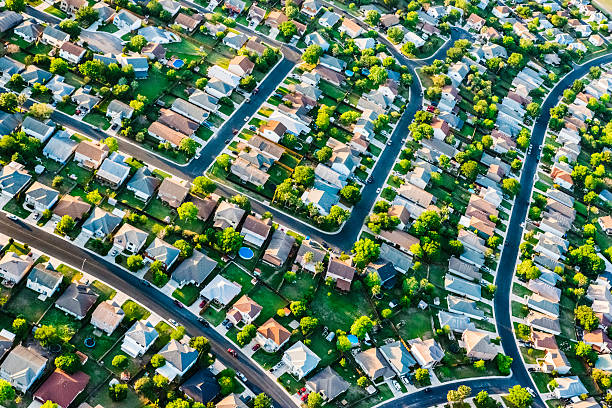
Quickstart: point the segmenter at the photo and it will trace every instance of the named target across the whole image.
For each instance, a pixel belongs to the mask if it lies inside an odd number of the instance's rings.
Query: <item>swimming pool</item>
[[[179,59],[174,59],[171,64],[172,68],[177,69],[179,69],[185,64],[183,60]]]
[[[254,253],[250,248],[246,247],[241,247],[238,252],[238,254],[242,259],[249,260],[253,258],[254,254]]]

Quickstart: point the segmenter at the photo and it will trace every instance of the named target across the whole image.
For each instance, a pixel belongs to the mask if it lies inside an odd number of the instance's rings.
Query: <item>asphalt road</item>
[[[219,361],[226,365],[242,372],[248,379],[247,385],[256,393],[264,392],[273,398],[278,407],[296,407],[295,403],[283,392],[275,381],[267,376],[259,366],[247,358],[237,348],[238,358],[234,358],[227,352],[228,348],[233,347],[224,337],[211,328],[204,328],[191,313],[181,308],[177,308],[169,297],[162,295],[154,288],[143,285],[140,279],[103,259],[68,243],[59,237],[39,229],[34,229],[29,225],[19,221],[12,221],[4,216],[0,216],[0,231],[16,240],[27,243],[38,250],[69,264],[77,267],[84,264],[83,270],[98,279],[107,283],[125,293],[136,301],[165,319],[172,318],[185,327],[190,335],[194,336],[203,335],[209,338],[213,352]]]

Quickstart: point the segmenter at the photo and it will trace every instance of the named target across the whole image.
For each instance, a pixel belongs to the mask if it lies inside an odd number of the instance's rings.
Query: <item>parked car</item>
[[[227,352],[235,358],[238,358],[238,354],[237,353],[234,349],[230,348],[229,349],[228,347]]]
[[[256,344],[252,347],[253,352],[254,351],[257,351],[260,347],[261,349],[261,345],[258,343]]]
[[[178,323],[173,319],[168,319],[169,322],[174,326],[178,326]]]
[[[181,301],[175,299],[173,302],[177,307],[182,308],[185,306],[180,302]]]
[[[245,375],[239,371],[236,371],[236,375],[242,382],[246,383],[247,381],[247,379]]]
[[[221,324],[225,327],[228,322],[229,324],[229,319],[225,318],[227,319],[223,320]]]
[[[7,214],[7,218],[11,220],[15,221],[19,218],[13,214]]]
[[[399,383],[395,380],[393,380],[392,383],[395,389],[399,392],[401,392],[401,387]]]

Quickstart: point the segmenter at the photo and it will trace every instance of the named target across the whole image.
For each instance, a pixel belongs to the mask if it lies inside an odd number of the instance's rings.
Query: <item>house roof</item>
[[[201,292],[202,296],[210,300],[215,300],[224,305],[229,304],[233,298],[240,294],[241,290],[241,285],[231,281],[220,275],[216,275],[213,279]]]
[[[408,255],[404,252],[397,249],[391,246],[386,243],[382,243],[380,247],[380,259],[392,262],[396,269],[406,272],[412,267],[412,257]]]
[[[237,66],[241,68],[244,72],[250,72],[255,66],[255,64],[246,56],[242,55],[238,55],[230,60],[229,65],[230,66]]]
[[[397,229],[390,231],[384,230],[379,233],[380,237],[394,244],[398,245],[405,251],[410,251],[410,247],[415,244],[419,243],[419,239],[406,232]]]
[[[32,178],[23,168],[23,166],[16,162],[12,162],[5,166],[4,166],[0,172],[0,190],[8,194],[15,195],[23,189]]]
[[[35,283],[46,288],[51,289],[55,288],[58,283],[62,281],[63,277],[63,274],[53,269],[50,264],[46,266],[42,264],[37,264],[31,271],[28,276],[28,281]]]
[[[47,207],[53,203],[57,199],[59,195],[58,191],[46,186],[36,180],[28,189],[26,192],[27,197],[45,207]]]
[[[287,129],[282,123],[276,120],[271,120],[260,126],[260,131],[262,132],[266,131],[270,131],[276,134],[277,136],[282,137],[286,131]]]
[[[588,394],[588,391],[577,376],[570,376],[568,377],[559,377],[555,379],[557,386],[555,389],[555,393],[561,398],[569,398],[580,395],[584,394]]]
[[[285,263],[287,259],[295,241],[294,237],[279,229],[276,229],[273,234],[270,243],[265,251],[263,259],[266,260],[275,265],[280,266]]]
[[[125,313],[121,307],[115,302],[111,300],[107,300],[99,304],[93,312],[92,315],[92,321],[104,323],[111,327],[114,327],[122,321],[125,317]]]
[[[146,250],[146,254],[150,257],[160,261],[168,266],[172,264],[180,254],[180,250],[160,239],[156,237]]]
[[[23,21],[22,15],[13,11],[6,10],[0,13],[0,32],[4,32],[14,27]]]
[[[314,369],[318,364],[321,360],[318,356],[300,341],[298,341],[285,351],[284,358],[289,361],[292,366],[299,369],[303,373],[308,373]]]
[[[57,204],[53,210],[54,214],[60,217],[67,215],[75,220],[79,220],[91,209],[91,205],[78,196],[72,196],[67,194],[62,197]]]
[[[379,349],[371,348],[355,355],[356,362],[365,370],[367,375],[372,379],[382,377],[386,378],[395,375]]]
[[[314,392],[322,394],[330,401],[334,399],[341,394],[345,392],[350,388],[350,384],[337,373],[331,367],[327,366],[309,379],[306,383],[306,386],[310,388]]]
[[[213,194],[212,197],[202,199],[196,196],[192,196],[191,199],[193,203],[198,209],[198,216],[201,220],[206,221],[214,212],[218,202],[219,197]]]
[[[185,135],[189,136],[196,132],[200,125],[196,122],[171,110],[162,108],[160,111],[162,115],[158,118],[158,122],[175,130]]]
[[[161,355],[165,358],[166,362],[171,364],[181,372],[185,371],[189,367],[197,360],[199,354],[198,351],[188,345],[173,339],[165,345],[159,353]]]
[[[228,201],[222,201],[217,208],[214,218],[214,227],[220,227],[225,228],[229,224],[237,225],[241,221],[246,211],[239,207],[235,204]]]
[[[462,336],[462,340],[468,354],[478,353],[497,355],[498,350],[490,341],[489,334],[483,332],[467,329],[469,330],[464,331]]]
[[[412,354],[418,359],[420,364],[427,364],[440,361],[444,356],[444,352],[437,342],[433,339],[423,340],[418,338],[407,341],[410,346]]]
[[[33,258],[27,254],[21,255],[14,252],[7,251],[4,255],[0,261],[0,268],[16,282],[17,282],[29,271],[32,266],[34,262]]]
[[[215,405],[216,408],[247,408],[248,406],[235,394],[230,394],[217,403]]]
[[[268,235],[272,227],[271,223],[269,221],[261,219],[251,215],[249,215],[245,220],[242,227],[242,232],[250,232],[254,234],[262,237],[267,238]]]
[[[145,166],[139,168],[131,179],[128,183],[128,187],[132,188],[149,196],[153,195],[158,186],[161,184],[161,180],[153,175],[151,171]]]
[[[409,183],[407,183],[399,187],[398,194],[415,203],[419,205],[423,208],[427,208],[431,204],[433,200],[433,195],[422,189],[416,186]]]
[[[199,251],[194,251],[191,257],[186,259],[176,268],[172,274],[172,279],[177,282],[190,282],[192,281],[199,285],[205,280],[216,267],[218,264],[216,261]]]
[[[40,370],[46,365],[48,360],[33,349],[24,347],[20,343],[8,354],[0,367],[1,370],[9,376],[11,383],[19,385],[23,387],[28,387],[37,375]]]
[[[220,387],[216,378],[209,369],[205,368],[199,370],[182,384],[180,388],[187,396],[197,402],[203,403],[205,404],[215,399],[219,395]]]
[[[178,24],[188,28],[190,30],[194,30],[198,25],[201,21],[183,13],[179,13],[175,19],[175,24]]]
[[[171,144],[175,146],[180,146],[181,142],[186,136],[182,133],[175,130],[161,123],[162,122],[155,121],[149,126],[148,130],[149,134],[154,135],[162,139],[167,141]]]
[[[394,369],[398,372],[404,374],[409,372],[410,368],[416,365],[416,362],[405,346],[400,341],[396,341],[391,343],[385,344],[379,348],[380,352]]]
[[[485,313],[477,307],[476,302],[459,296],[448,295],[447,298],[448,309],[455,312],[468,314],[470,315],[484,317]]]
[[[247,315],[254,319],[258,316],[258,314],[262,311],[263,307],[253,300],[246,295],[244,295],[236,301],[231,308],[236,309],[242,313]]]
[[[72,56],[76,57],[80,57],[84,54],[86,50],[83,48],[77,45],[70,42],[64,42],[60,48],[60,50],[72,55]]]
[[[67,310],[79,317],[84,317],[92,306],[94,305],[99,297],[100,296],[88,286],[75,283],[72,282],[56,302],[56,307]]]
[[[136,248],[140,248],[146,241],[148,237],[148,233],[133,226],[125,222],[117,232],[114,237],[114,243],[120,246],[125,247],[131,242]]]
[[[125,335],[133,340],[138,344],[146,348],[151,344],[160,336],[152,324],[148,321],[144,322],[145,321],[137,320],[128,330]]]
[[[271,318],[270,318],[256,330],[265,338],[271,340],[276,344],[280,346],[291,337],[291,333],[275,320]]]
[[[78,144],[75,152],[84,156],[88,158],[93,161],[98,162],[108,155],[109,151],[109,147],[105,144],[100,144],[102,143],[92,141],[84,140]]]

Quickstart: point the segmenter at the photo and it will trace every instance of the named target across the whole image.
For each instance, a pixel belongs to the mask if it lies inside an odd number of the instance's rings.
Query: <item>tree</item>
[[[323,397],[317,392],[311,392],[308,396],[307,403],[307,407],[310,408],[319,408],[322,406],[323,402]]]
[[[70,35],[71,39],[76,40],[79,36],[81,32],[81,28],[78,23],[74,20],[70,19],[67,19],[60,22],[59,27],[66,33]]]
[[[520,189],[520,183],[514,178],[507,178],[503,180],[502,181],[502,190],[507,194],[513,197],[517,195]]]
[[[102,201],[102,197],[101,195],[97,189],[90,191],[86,196],[87,201],[95,205],[100,203],[101,199]]]
[[[377,10],[368,10],[366,13],[364,21],[371,26],[374,27],[377,25],[380,20],[381,15],[380,14]]]
[[[200,353],[207,353],[211,348],[208,338],[207,338],[203,336],[196,336],[198,337],[194,337],[190,338],[189,343],[190,346],[195,349]]]
[[[253,91],[257,84],[257,82],[254,76],[252,75],[245,75],[240,81],[240,87],[248,92],[249,92]]]
[[[495,400],[489,396],[489,395],[486,390],[482,390],[474,397],[473,401],[476,407],[479,408],[496,408],[497,404]]]
[[[11,113],[15,111],[19,105],[17,98],[15,94],[11,92],[6,92],[8,93],[1,93],[0,96],[0,108],[5,111]]]
[[[109,386],[109,396],[113,401],[117,402],[122,401],[126,399],[128,394],[128,388],[127,384],[118,383],[113,385]]]
[[[351,185],[347,185],[341,189],[339,193],[347,202],[351,204],[355,204],[361,199],[361,195],[360,190],[355,186]]]
[[[359,240],[354,244],[352,252],[354,253],[353,261],[355,262],[356,267],[362,269],[366,267],[370,262],[375,260],[379,257],[380,251],[380,245],[376,244],[375,242],[368,238],[364,238]]]
[[[60,58],[53,58],[51,59],[50,68],[50,72],[56,74],[60,75],[64,75],[68,70],[69,67],[68,64],[64,59]]]
[[[523,55],[518,53],[512,53],[508,58],[507,63],[514,68],[516,68],[520,66],[523,62]]]
[[[192,192],[199,194],[207,195],[215,191],[217,185],[213,181],[208,178],[204,176],[199,176],[194,179],[192,186]]]
[[[308,46],[304,52],[301,57],[303,61],[309,64],[316,64],[323,53],[322,49],[319,45],[315,44],[311,44],[313,45]]]
[[[182,258],[186,258],[190,257],[193,253],[193,247],[186,241],[182,239],[181,240],[177,240],[174,244],[175,247],[180,250],[180,255]]]
[[[217,244],[222,252],[227,254],[234,253],[239,250],[242,245],[243,241],[243,237],[240,233],[236,231],[231,227],[224,228],[224,230],[217,233]]]
[[[235,387],[235,382],[234,377],[226,376],[222,376],[218,378],[218,383],[220,387],[220,393],[223,395],[228,395],[232,393]]]
[[[475,361],[473,365],[474,367],[475,368],[480,371],[484,371],[486,369],[485,365],[485,361],[483,360],[477,360],[479,361]]]
[[[167,378],[160,374],[156,374],[153,378],[153,383],[155,387],[161,390],[165,390],[169,384],[169,380]]]
[[[513,359],[500,353],[495,358],[499,372],[503,375],[508,375],[510,372],[510,368],[513,361]]]
[[[521,387],[519,384],[509,389],[509,393],[507,397],[510,402],[517,408],[526,408],[531,406],[533,398],[529,391],[525,388]]]
[[[527,105],[526,110],[529,115],[534,118],[538,116],[540,112],[540,106],[539,104],[535,102],[532,102]]]
[[[51,344],[55,344],[58,340],[57,331],[54,326],[47,325],[43,325],[36,329],[34,334],[34,338],[42,345],[40,346],[46,347]]]
[[[15,336],[21,337],[27,333],[28,327],[27,322],[24,318],[18,317],[13,320],[12,325],[12,331],[17,335]]]
[[[49,105],[45,103],[36,103],[31,106],[29,111],[32,116],[39,120],[45,120],[49,119],[54,109]]]
[[[136,272],[141,269],[144,265],[143,258],[140,254],[135,254],[128,257],[126,262],[127,266],[128,269],[133,272]]]
[[[134,385],[134,389],[136,393],[145,397],[150,400],[154,398],[154,385],[151,377],[147,377],[143,376],[136,381]]]
[[[177,208],[177,212],[181,220],[189,222],[195,221],[197,218],[199,210],[192,202],[184,202]]]
[[[15,399],[15,390],[11,385],[10,383],[5,380],[1,379],[0,380],[0,401],[4,401],[13,400]]]
[[[263,393],[259,393],[254,399],[254,403],[253,407],[256,408],[271,408],[272,406],[272,401],[270,397]]]
[[[58,404],[55,403],[49,400],[48,399],[45,403],[40,406],[40,408],[58,408]]]
[[[293,173],[293,178],[295,182],[305,187],[311,186],[314,182],[314,171],[311,167],[305,166],[296,166]]]
[[[429,372],[427,369],[419,368],[415,371],[415,378],[419,383],[423,383],[429,380]]]
[[[362,339],[366,336],[364,335],[371,330],[373,326],[373,323],[369,317],[365,316],[361,316],[354,321],[350,329],[350,333],[356,336],[357,338]]]
[[[357,112],[352,110],[348,110],[340,115],[340,122],[345,125],[349,125],[355,122],[361,115],[361,114]]]
[[[127,366],[129,361],[126,355],[122,354],[117,354],[112,360],[112,366],[117,368],[120,369],[125,369]]]
[[[367,377],[363,376],[362,376],[357,379],[357,385],[360,387],[365,388],[369,385],[369,381]]]
[[[384,68],[380,66],[374,66],[370,68],[370,72],[368,76],[368,80],[369,78],[376,87],[377,87],[383,84],[387,80],[388,76],[388,71]]]
[[[222,168],[226,171],[229,171],[231,160],[230,156],[227,154],[223,153],[217,157],[216,162],[217,165]]]
[[[72,217],[68,215],[64,215],[57,224],[55,230],[61,235],[65,235],[72,231],[75,225],[75,221]]]
[[[25,11],[26,7],[26,5],[25,0],[6,0],[5,3],[6,8],[8,9],[19,13]]]
[[[79,8],[75,13],[75,18],[80,24],[84,26],[88,26],[94,23],[98,18],[99,14],[97,10],[92,7],[88,5],[84,5]]]
[[[575,319],[585,330],[590,331],[594,330],[599,324],[599,320],[593,311],[592,308],[586,305],[581,305],[574,308]]]
[[[67,353],[56,357],[54,362],[56,367],[61,370],[69,374],[73,374],[80,368],[81,364],[80,360],[76,354],[72,353]]]
[[[387,35],[391,42],[395,44],[397,44],[401,42],[404,37],[404,32],[400,27],[394,26],[395,27],[390,27],[387,31]]]
[[[336,348],[342,353],[348,351],[352,348],[352,344],[348,338],[347,336],[343,335],[339,336],[338,337],[336,343]]]
[[[118,149],[119,148],[118,143],[116,138],[112,137],[107,137],[104,141],[103,143],[108,147],[110,152],[116,152]]]
[[[161,355],[160,354],[156,354],[152,356],[150,361],[152,366],[152,367],[157,368],[163,367],[166,363],[166,362],[165,358]]]
[[[541,272],[537,266],[533,262],[531,259],[524,259],[517,267],[516,273],[527,280],[536,279],[541,275]]]
[[[295,24],[293,22],[289,21],[285,21],[278,26],[278,28],[282,35],[287,39],[288,39],[294,36],[297,32],[297,28]]]
[[[175,328],[171,334],[171,339],[178,341],[182,340],[186,333],[186,330],[184,326],[179,326]]]
[[[309,316],[304,316],[300,321],[300,327],[302,331],[302,334],[305,336],[311,333],[317,327],[318,323],[319,323],[317,318]]]
[[[478,164],[474,161],[470,160],[463,163],[460,168],[461,172],[469,181],[473,181],[476,177],[478,172]]]
[[[145,37],[141,35],[138,35],[131,37],[129,43],[133,51],[137,52],[141,52],[142,48],[143,48],[147,45],[147,41]]]
[[[289,307],[291,311],[296,317],[300,317],[301,316],[305,313],[307,309],[305,304],[301,301],[292,301],[289,306]]]
[[[318,161],[322,163],[324,163],[328,161],[331,157],[333,153],[332,149],[327,146],[322,147],[322,148],[315,152],[315,156]]]
[[[198,146],[199,146],[197,142],[193,139],[189,137],[185,137],[180,141],[179,146],[179,150],[183,152],[188,156],[190,157],[194,156],[197,151]]]

